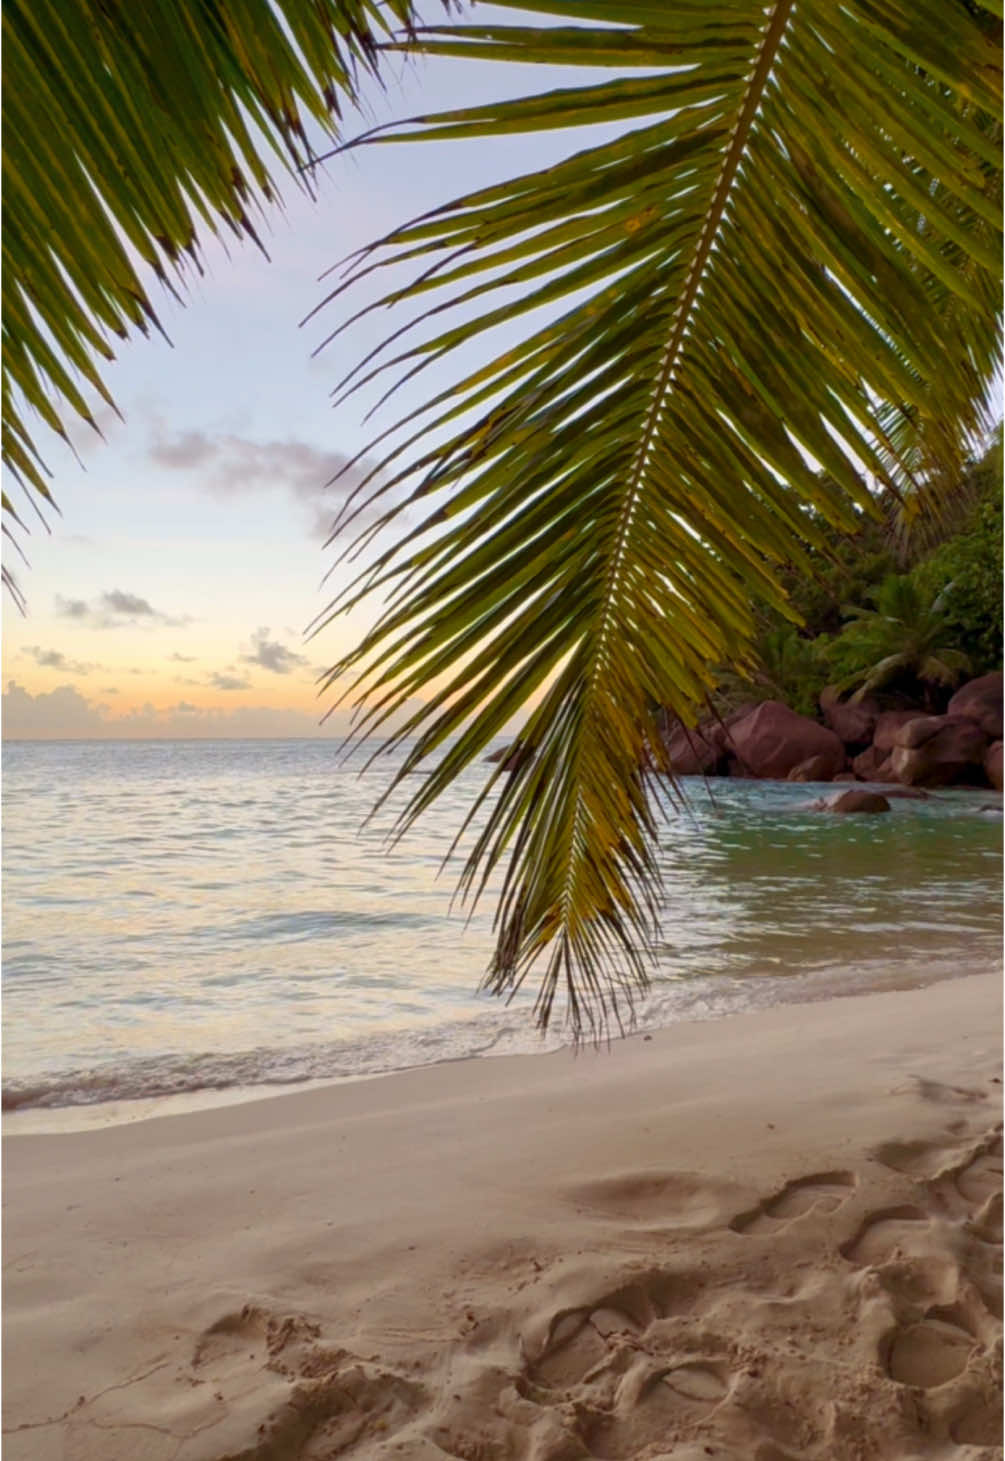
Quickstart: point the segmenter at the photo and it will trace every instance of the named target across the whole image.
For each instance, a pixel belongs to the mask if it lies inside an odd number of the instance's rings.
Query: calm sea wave
[[[491,950],[491,897],[471,917],[448,910],[457,868],[440,873],[442,859],[488,769],[473,766],[397,847],[385,845],[396,802],[362,826],[391,771],[387,761],[360,776],[361,759],[343,763],[334,744],[325,741],[6,743],[3,749],[4,1106],[20,1110],[367,1075],[445,1059],[557,1047],[564,1039],[558,1029],[543,1044],[532,1028],[529,993],[507,1006],[475,992]],[[774,783],[691,782],[688,812],[669,816],[662,835],[666,888],[660,951],[652,993],[638,1009],[642,1028],[784,1002],[921,983],[998,965],[1001,946],[1001,798],[990,792],[947,791],[923,801],[897,801],[890,816],[842,818],[805,809],[822,788]]]

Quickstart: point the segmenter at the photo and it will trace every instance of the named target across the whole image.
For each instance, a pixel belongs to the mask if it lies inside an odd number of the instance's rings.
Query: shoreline
[[[245,750],[169,758],[157,775],[145,756],[120,768],[115,756],[69,758],[81,781],[70,820],[60,809],[60,780],[39,766],[21,776],[5,816],[13,868],[30,869],[38,836],[49,848],[36,876],[18,876],[7,890],[4,1124],[12,1133],[84,1127],[137,1116],[138,1101],[149,1116],[466,1057],[541,1050],[528,1010],[501,1005],[476,991],[493,949],[488,903],[469,921],[450,909],[437,871],[442,855],[435,819],[405,847],[388,854],[378,834],[361,838],[350,831],[367,795],[350,777],[303,804],[289,823],[283,809],[317,770],[293,745],[273,759]],[[666,882],[651,997],[639,1003],[641,1029],[887,984],[894,970],[899,984],[992,964],[1001,949],[1001,827],[977,811],[988,797],[955,790],[928,801],[897,801],[889,817],[833,817],[795,809],[822,789],[808,784],[735,781],[708,798],[694,787],[692,812],[669,825],[663,859]],[[477,789],[472,775],[442,809],[444,824],[463,813]],[[103,895],[82,915],[76,872]],[[555,1028],[543,1048],[564,1043],[566,1032]],[[311,851],[323,826],[325,854]]]
[[[493,1039],[484,1048],[386,1067],[295,1079],[198,1085],[183,1090],[149,1093],[108,1100],[72,1101],[62,1105],[19,1104],[4,1108],[0,1120],[0,1134],[6,1136],[67,1134],[267,1100],[352,1082],[380,1080],[409,1072],[472,1060],[497,1059],[507,1055],[536,1056],[566,1052],[575,1055],[573,1042],[555,1030],[541,1038],[544,1049],[497,1050]],[[743,976],[714,975],[679,981],[678,990],[737,993],[741,982],[753,994],[767,988],[790,998],[765,998],[763,1002],[729,1004],[711,1009],[699,1002],[664,1022],[647,1022],[644,1013],[637,1026],[599,1042],[601,1048],[623,1040],[644,1039],[680,1024],[702,1024],[737,1018],[759,1011],[926,988],[937,983],[970,977],[972,972],[997,973],[1001,964],[984,956],[977,971],[942,965],[919,979],[916,971],[891,970],[884,961],[882,970],[856,971],[855,982],[838,987],[836,980],[848,978],[830,968],[796,976],[767,974]],[[485,1013],[522,1022],[527,1043],[535,1036],[527,1010],[510,1013],[500,1005]],[[473,1026],[482,1016],[456,1022],[458,1029]],[[236,1059],[246,1059],[245,1052],[236,1052]],[[362,1038],[355,1049],[367,1044]]]
[[[912,991],[863,995],[672,1026],[572,1060],[567,1052],[458,1061],[177,1116],[71,1134],[6,1140],[6,1441],[12,1461],[125,1461],[142,1441],[152,1461],[323,1461],[344,1456],[402,1458],[526,1456],[539,1461],[666,1456],[776,1461],[935,1458],[956,1444],[961,1461],[999,1457],[999,1324],[1001,979],[972,974]]]

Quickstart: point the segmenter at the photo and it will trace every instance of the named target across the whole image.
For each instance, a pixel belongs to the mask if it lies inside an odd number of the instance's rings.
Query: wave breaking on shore
[[[558,1023],[543,1036],[534,1028],[528,1009],[494,1008],[474,1017],[344,1040],[292,1046],[265,1046],[234,1052],[165,1053],[91,1067],[72,1068],[4,1082],[0,1096],[3,1112],[49,1110],[241,1090],[265,1096],[274,1088],[375,1077],[449,1061],[555,1051],[573,1044]],[[632,1020],[610,1031],[612,1037],[639,1035],[683,1022],[716,1020],[777,1005],[809,1003],[846,996],[918,987],[998,967],[983,955],[977,958],[929,960],[923,967],[864,962],[852,969],[825,966],[807,975],[769,974],[739,977],[713,976],[659,981],[639,1005]]]

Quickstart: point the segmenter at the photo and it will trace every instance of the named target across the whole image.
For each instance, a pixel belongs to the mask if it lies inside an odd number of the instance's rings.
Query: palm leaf
[[[942,648],[934,651],[921,662],[920,678],[942,686],[954,686],[970,669],[970,661],[968,656],[961,651],[949,648]]]
[[[885,427],[897,440],[899,452],[911,462],[910,484],[902,495],[886,502],[889,536],[902,559],[909,559],[954,531],[974,502],[968,487],[972,473],[958,470],[958,461],[966,457],[969,446],[988,447],[986,436],[975,443],[958,438],[956,452],[947,452],[929,438],[933,428],[938,436],[960,428],[953,420],[919,421],[910,413],[885,412]],[[983,307],[977,311],[961,310],[957,294],[933,279],[929,292],[931,309],[941,318],[947,334],[957,335],[974,359],[994,362],[990,378],[996,382],[1001,370],[1001,334],[996,328],[998,309],[994,271],[983,268],[975,252],[952,242],[947,244],[943,253],[978,296],[983,296]],[[1001,143],[1000,117],[977,109],[970,112],[993,152],[970,163],[975,180],[979,177],[982,194],[1000,212],[1002,204],[1002,173],[997,161]],[[929,184],[943,206],[956,210],[958,223],[981,247],[982,254],[997,247],[998,227],[983,214],[974,212],[936,183]],[[990,416],[995,417],[998,401],[987,401]]]
[[[355,97],[358,71],[373,68],[378,43],[389,35],[388,25],[410,22],[410,0],[189,0],[73,0],[4,0],[2,27],[4,63],[2,176],[4,200],[2,315],[4,395],[3,463],[25,491],[50,503],[46,469],[34,442],[31,414],[64,437],[68,412],[94,426],[87,390],[112,404],[101,378],[100,361],[113,358],[112,340],[160,327],[146,281],[152,276],[173,290],[189,266],[198,268],[199,235],[223,230],[257,240],[255,208],[277,196],[268,157],[302,181],[302,168],[311,161],[310,128],[334,134],[344,99]]]
[[[751,665],[755,600],[793,616],[775,579],[779,563],[805,563],[805,544],[820,541],[811,516],[851,529],[856,509],[877,510],[868,475],[896,497],[910,481],[911,459],[890,423],[909,422],[948,455],[982,428],[981,404],[997,352],[998,176],[999,52],[983,17],[943,0],[853,0],[648,4],[627,0],[503,0],[558,25],[438,27],[415,42],[426,55],[622,68],[624,78],[418,119],[367,140],[479,138],[625,119],[631,128],[556,165],[473,193],[405,225],[356,258],[334,296],[371,271],[412,260],[421,272],[379,303],[416,306],[415,331],[397,329],[384,356],[366,362],[340,387],[348,394],[391,370],[405,380],[462,347],[482,346],[482,362],[382,436],[381,528],[427,505],[424,521],[370,563],[319,619],[318,629],[371,593],[385,600],[381,622],[328,676],[352,676],[361,735],[405,717],[386,743],[405,747],[396,784],[430,756],[438,758],[397,824],[402,832],[516,714],[535,757],[488,779],[460,887],[474,898],[505,859],[489,988],[511,992],[539,968],[538,1020],[546,1025],[560,997],[574,1030],[603,1026],[646,981],[659,902],[659,817],[645,768],[662,762],[647,733],[651,705],[664,705],[691,724],[720,664]],[[514,347],[495,354],[489,333],[545,306],[552,314]],[[463,304],[461,321],[441,328],[442,311]],[[954,301],[953,312],[930,307],[937,290]],[[404,702],[419,694],[428,701],[409,715]]]

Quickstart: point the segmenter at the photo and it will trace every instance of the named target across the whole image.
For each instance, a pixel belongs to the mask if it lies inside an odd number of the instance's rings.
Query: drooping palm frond
[[[974,441],[962,434],[962,423],[950,419],[921,417],[894,409],[883,412],[885,430],[896,439],[899,455],[910,464],[910,477],[899,497],[888,496],[885,505],[891,542],[905,560],[952,531],[967,507],[967,472],[958,466],[976,447],[978,456],[987,445],[987,438]],[[988,335],[989,326],[997,322],[1000,305],[995,278],[974,255],[952,240],[943,248],[943,257],[965,279],[974,296],[984,301],[981,311],[969,310],[938,276],[930,280],[929,301],[947,336],[956,336],[975,363],[986,362],[985,375],[993,390],[998,384],[1002,363],[1002,339],[997,327]],[[959,225],[988,251],[999,247],[1000,228],[972,210],[934,180],[929,185],[940,206],[954,210]],[[980,176],[981,191],[1000,214],[1002,206],[1002,170],[985,157],[972,161],[973,176]],[[972,107],[968,115],[994,147],[1001,147],[1001,117]],[[998,38],[988,11],[974,11],[996,43]],[[956,451],[944,451],[941,439],[948,432],[957,434]],[[998,421],[998,401],[987,401],[991,425]],[[921,216],[918,226],[926,229],[929,221]]]
[[[519,711],[526,715],[518,736],[536,754],[488,781],[461,888],[474,896],[507,853],[489,988],[511,992],[543,961],[537,1016],[546,1024],[560,995],[574,1029],[606,1021],[622,992],[644,986],[659,897],[658,819],[645,779],[660,746],[647,746],[648,706],[663,704],[692,724],[716,665],[749,662],[755,599],[786,609],[773,570],[815,540],[809,509],[851,527],[854,507],[875,510],[866,475],[899,492],[908,468],[888,423],[909,413],[947,447],[975,430],[997,346],[999,140],[985,120],[1000,113],[1000,53],[982,18],[947,0],[778,0],[766,6],[753,0],[503,0],[558,24],[437,28],[418,41],[429,55],[620,68],[623,78],[417,120],[385,137],[478,138],[597,123],[631,123],[623,134],[545,169],[466,196],[398,229],[359,259],[344,285],[384,264],[415,261],[418,277],[382,302],[465,310],[453,327],[395,333],[395,348],[356,370],[349,391],[391,366],[408,376],[542,305],[562,309],[502,354],[483,341],[484,362],[403,421],[381,461],[385,527],[409,508],[400,540],[330,606],[319,627],[369,593],[386,595],[382,621],[330,674],[356,676],[361,733],[379,730],[414,694],[429,697],[390,740],[407,741],[400,777],[438,755],[400,822],[405,828]],[[931,307],[936,286],[959,304],[953,313]],[[410,524],[428,497],[428,515],[418,529]]]
[[[988,442],[967,437],[961,422],[936,415],[925,417],[894,407],[881,412],[885,429],[895,441],[901,459],[910,463],[910,475],[900,496],[887,495],[885,505],[890,540],[904,560],[951,531],[966,506],[966,473],[960,474],[959,465],[973,449],[982,450]],[[965,280],[974,297],[983,300],[983,309],[975,310],[962,306],[959,295],[934,274],[929,282],[928,301],[947,336],[955,337],[974,362],[988,362],[984,375],[993,389],[1002,368],[1002,342],[999,329],[988,330],[999,314],[996,278],[983,266],[978,256],[950,237],[944,244],[941,257]],[[1001,231],[936,179],[922,179],[938,206],[954,212],[958,226],[987,251],[998,247]],[[1000,214],[1002,205],[1002,169],[986,155],[970,161],[971,174],[980,180],[981,192]],[[1002,134],[1001,117],[961,101],[962,110],[983,133],[991,148],[1000,151]],[[969,4],[970,14],[980,23],[989,39],[999,44],[1000,24],[990,12]],[[998,419],[998,402],[988,400],[985,427]],[[941,438],[947,433],[957,433],[956,450],[944,451]],[[923,231],[930,225],[923,211],[916,226]]]
[[[86,388],[112,404],[101,378],[100,361],[113,358],[111,339],[160,327],[145,281],[152,273],[170,290],[182,277],[185,264],[198,265],[199,235],[224,229],[256,239],[255,205],[276,195],[267,152],[295,175],[313,156],[307,135],[312,123],[332,135],[343,102],[355,97],[359,68],[372,68],[379,42],[411,19],[411,0],[145,0],[5,0],[3,8],[3,241],[2,245],[3,463],[33,501],[36,495],[51,503],[44,465],[35,444],[31,412],[63,437],[68,411],[94,426]],[[4,499],[4,532],[17,517]]]

